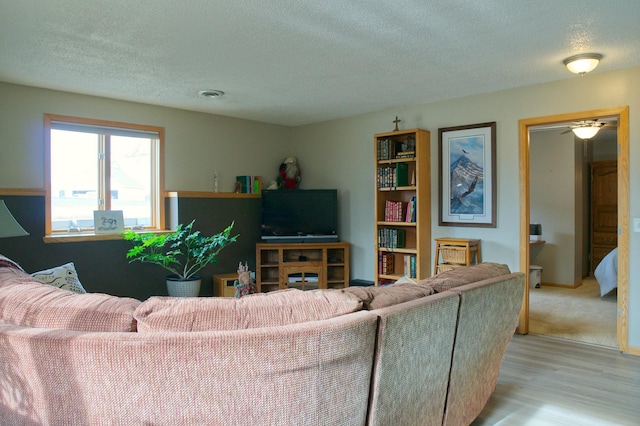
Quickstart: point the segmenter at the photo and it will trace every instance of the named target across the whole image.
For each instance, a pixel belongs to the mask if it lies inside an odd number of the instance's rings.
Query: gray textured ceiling
[[[640,65],[640,0],[549,0],[527,1],[505,0],[352,0],[303,1],[299,0],[104,0],[0,0],[0,81],[224,115],[292,126],[360,114],[405,105],[419,104],[574,77],[561,65],[564,58],[579,52],[596,52],[605,55],[595,73]],[[226,92],[224,97],[214,100],[198,97],[198,90],[217,89]]]

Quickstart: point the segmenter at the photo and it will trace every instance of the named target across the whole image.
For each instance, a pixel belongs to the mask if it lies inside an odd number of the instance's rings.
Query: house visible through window
[[[161,162],[164,132],[162,128],[52,115],[46,114],[45,118],[46,146],[48,171],[47,176],[47,235],[63,232],[90,231],[94,229],[94,210],[122,210],[125,227],[160,229],[162,183],[161,174]]]

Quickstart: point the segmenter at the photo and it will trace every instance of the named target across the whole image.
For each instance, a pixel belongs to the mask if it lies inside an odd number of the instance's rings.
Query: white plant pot
[[[174,297],[198,297],[199,295],[201,284],[201,276],[195,276],[188,280],[180,279],[174,276],[167,276],[166,283],[169,296]]]

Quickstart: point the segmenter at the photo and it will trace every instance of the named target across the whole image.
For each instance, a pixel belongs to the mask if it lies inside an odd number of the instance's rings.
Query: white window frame
[[[147,133],[157,135],[159,142],[152,147],[152,155],[154,159],[151,169],[152,178],[151,225],[143,229],[147,231],[160,231],[164,229],[164,219],[165,215],[164,200],[165,195],[164,182],[164,127],[143,125],[77,117],[51,114],[44,114],[45,176],[45,242],[54,242],[87,240],[122,239],[120,234],[94,234],[92,229],[89,233],[85,232],[75,233],[53,230],[52,223],[51,161],[51,130],[57,128],[62,128],[67,124],[70,130],[74,127],[92,127],[98,129],[106,129],[110,132],[115,133],[120,129],[125,132]],[[104,169],[103,162],[100,162],[100,192],[110,195],[110,178],[108,170]],[[110,196],[106,196],[98,209],[110,209]],[[100,145],[103,145],[104,137],[100,137]],[[108,150],[105,154],[108,160]]]

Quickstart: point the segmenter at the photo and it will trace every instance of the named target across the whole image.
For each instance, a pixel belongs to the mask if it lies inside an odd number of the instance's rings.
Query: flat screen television
[[[262,190],[261,205],[261,231],[262,241],[284,243],[291,242],[327,242],[338,241],[338,220],[337,189],[284,189],[280,190]]]

